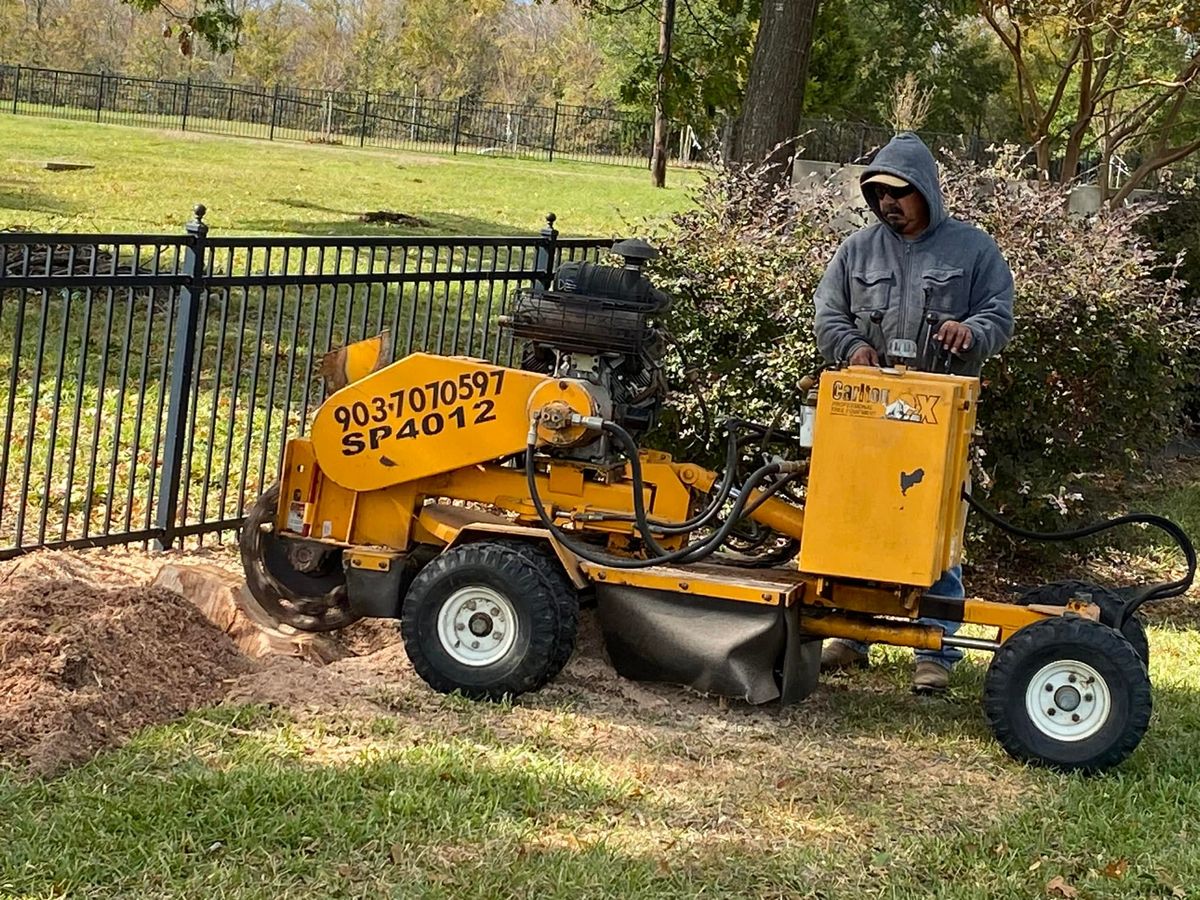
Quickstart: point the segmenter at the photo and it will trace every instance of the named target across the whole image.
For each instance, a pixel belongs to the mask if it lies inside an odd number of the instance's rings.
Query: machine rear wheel
[[[280,537],[273,530],[279,499],[279,487],[277,483],[270,488],[250,507],[239,537],[239,547],[248,589],[267,615],[279,623],[307,632],[327,632],[345,627],[362,618],[349,609],[340,552],[337,548],[325,549],[320,543]]]
[[[577,630],[578,596],[558,565],[535,547],[515,542],[488,542],[466,544],[449,550],[428,564],[413,580],[403,605],[401,629],[407,653],[417,673],[434,689],[445,694],[457,690],[475,699],[498,699],[540,689],[560,671],[573,650]]]
[[[1048,583],[1025,592],[1018,601],[1022,605],[1034,605],[1065,606],[1072,598],[1081,594],[1090,594],[1093,602],[1100,606],[1102,623],[1115,628],[1125,602],[1111,589],[1084,581],[1073,580]],[[1126,620],[1120,631],[1133,646],[1145,665],[1149,666],[1150,653],[1148,641],[1143,622],[1135,615]]]
[[[985,678],[983,707],[993,733],[1008,753],[1019,760],[1069,771],[1097,772],[1116,766],[1134,751],[1148,727],[1152,706],[1148,672],[1130,642],[1109,626],[1085,618],[1066,616],[1041,620],[1020,630],[997,650]]]

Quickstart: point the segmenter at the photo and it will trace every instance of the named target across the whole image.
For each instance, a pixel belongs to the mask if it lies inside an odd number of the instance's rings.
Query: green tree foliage
[[[179,7],[164,0],[120,0],[142,13],[158,13],[176,24],[166,26],[171,33],[163,36],[175,36],[182,55],[189,56],[194,52],[196,40],[203,40],[214,53],[226,53],[234,46],[240,19],[228,0],[192,0],[190,7]]]
[[[820,116],[835,112],[842,113],[854,95],[859,82],[861,61],[864,53],[860,31],[852,21],[849,0],[822,0],[817,10],[805,98],[805,114],[811,116]]]
[[[994,99],[1008,78],[1008,67],[997,42],[981,24],[971,0],[876,0],[852,4],[847,0],[826,0],[819,9],[806,114],[886,122],[892,87],[911,72],[933,96],[926,129],[954,133],[1004,129],[1012,121],[1007,115],[996,116]]]
[[[758,4],[747,0],[681,0],[678,7],[668,83],[670,87],[666,105],[674,122],[690,124],[697,132],[736,113],[749,66]],[[606,60],[607,68],[599,84],[601,90],[618,99],[626,107],[648,112],[652,111],[658,70],[658,4],[649,1],[615,12],[593,3],[589,20],[591,31]]]
[[[1008,0],[983,0],[978,8],[1006,50],[1016,79],[1014,97],[1025,139],[1035,148],[1039,177],[1069,182],[1080,176],[1081,163],[1087,155],[1099,156],[1098,179],[1102,192],[1118,205],[1153,174],[1200,151],[1200,16],[1195,3],[1178,0],[1075,0],[1042,4],[1015,3]]]

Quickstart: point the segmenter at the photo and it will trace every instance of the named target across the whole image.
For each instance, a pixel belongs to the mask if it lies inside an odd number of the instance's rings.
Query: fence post
[[[18,65],[16,68],[16,72],[14,82],[14,88],[12,109],[12,113],[15,115],[18,111],[18,103],[22,66]]]
[[[410,134],[410,140],[415,143],[417,141],[418,129],[417,123],[418,119],[418,89],[415,83],[413,87],[412,108],[412,118]]]
[[[183,107],[181,121],[181,131],[186,131],[190,107],[190,99],[192,83],[189,75],[185,83],[185,87],[183,103]]]
[[[156,526],[162,535],[155,541],[159,549],[167,549],[172,545],[175,535],[179,492],[183,475],[181,468],[184,456],[188,414],[188,407],[195,356],[200,299],[205,288],[206,237],[209,227],[202,221],[207,209],[202,204],[194,208],[195,218],[185,226],[190,239],[186,247],[183,272],[187,280],[181,290],[176,321],[163,463],[158,496]]]
[[[553,113],[551,135],[549,149],[549,161],[553,163],[556,142],[559,114],[560,103],[556,100]]]
[[[454,127],[452,145],[452,154],[457,155],[460,138],[463,98],[461,95],[457,102],[454,121]]]
[[[559,233],[555,228],[556,216],[554,212],[548,212],[545,219],[547,225],[541,230],[535,262],[536,278],[542,289],[548,290],[552,282],[554,271],[554,264],[557,249],[556,244]],[[535,293],[541,293],[536,284],[534,288]]]
[[[369,104],[369,91],[364,91],[362,110],[361,116],[362,120],[360,134],[360,147],[365,146],[365,139],[367,127]]]
[[[273,90],[273,100],[269,134],[269,140],[273,140],[275,132],[278,115],[279,95],[279,85],[276,83]]]
[[[101,116],[103,104],[105,81],[105,76],[102,71],[98,77],[99,79],[95,112],[95,119],[98,124],[101,120]]]

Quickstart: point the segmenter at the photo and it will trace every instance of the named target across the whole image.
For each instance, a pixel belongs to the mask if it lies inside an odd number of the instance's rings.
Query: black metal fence
[[[863,161],[874,151],[886,144],[896,134],[890,126],[816,118],[801,119],[798,131],[804,159],[841,163],[854,163]],[[989,141],[978,134],[970,135],[926,131],[922,130],[919,135],[935,151],[950,151],[956,158],[982,163],[987,161]]]
[[[211,236],[200,214],[180,236],[0,233],[0,374],[0,559],[34,548],[86,546],[155,540],[163,543],[238,527],[245,506],[276,478],[284,438],[303,432],[311,413],[324,397],[319,360],[332,348],[388,328],[395,358],[417,349],[510,362],[514,349],[496,326],[513,292],[546,277],[561,260],[600,257],[611,242],[592,238],[561,238],[550,224],[538,234],[513,237],[336,237],[324,238]]]
[[[517,105],[464,99],[452,101],[392,93],[334,91],[279,87],[269,89],[223,82],[155,80],[116,74],[76,72],[0,64],[0,110],[16,114],[254,137],[401,149],[485,153],[546,160],[561,158],[631,165],[648,165],[652,140],[652,123],[647,117],[602,107]]]
[[[545,160],[570,159],[642,166],[650,161],[653,128],[651,118],[606,107],[568,105],[540,106],[487,102],[464,98],[452,102],[413,94],[336,91],[280,87],[269,89],[223,82],[158,80],[122,75],[0,65],[0,110],[17,114],[260,138],[440,152],[490,154]],[[804,157],[840,163],[857,162],[889,140],[893,130],[883,125],[807,118],[800,124]],[[674,163],[711,159],[721,149],[714,135],[703,146],[690,128],[673,132],[668,144]],[[931,144],[953,150],[959,156],[981,162],[988,142],[978,135],[922,133]]]

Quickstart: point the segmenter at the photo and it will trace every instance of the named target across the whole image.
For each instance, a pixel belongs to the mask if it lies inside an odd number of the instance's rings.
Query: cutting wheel
[[[306,632],[332,631],[346,626],[361,618],[349,609],[340,552],[337,548],[327,549],[317,542],[280,536],[274,531],[280,488],[275,484],[249,508],[240,536],[240,550],[249,591],[267,613],[281,623]]]

